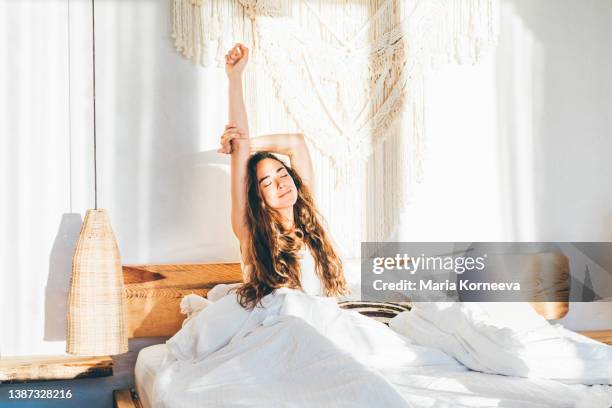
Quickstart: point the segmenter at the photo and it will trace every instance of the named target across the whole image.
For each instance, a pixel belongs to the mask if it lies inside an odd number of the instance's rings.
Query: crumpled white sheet
[[[267,325],[261,326],[238,341],[233,342],[195,363],[173,359],[169,354],[158,372],[154,383],[152,399],[155,408],[236,407],[375,407],[381,406],[395,408],[411,407],[385,378],[359,363],[349,354],[337,348],[329,339],[316,333],[315,329],[302,319],[290,316],[285,316]]]
[[[456,360],[437,350],[411,344],[405,337],[391,330],[383,324],[352,311],[341,309],[334,298],[309,295],[297,290],[282,288],[262,299],[262,306],[249,310],[242,308],[237,301],[235,294],[231,293],[210,304],[185,324],[183,328],[167,341],[167,345],[174,356],[179,360],[197,362],[226,345],[244,338],[258,327],[268,325],[288,315],[301,318],[343,350],[351,352],[357,359],[370,366],[383,367],[389,365],[396,367],[402,362],[410,365],[441,364],[455,367],[459,366]],[[400,355],[392,354],[401,351]]]
[[[200,311],[213,302],[205,298],[195,294],[189,294],[184,296],[180,303],[180,307],[181,313],[187,315],[186,319],[182,322],[182,326],[183,326]]]
[[[439,349],[458,360],[470,369],[482,372],[529,378],[551,379],[570,384],[612,384],[612,347],[595,341],[564,328],[559,324],[552,325],[542,317],[527,303],[470,303],[431,302],[415,304],[410,312],[401,314],[390,320],[390,327],[418,344]]]
[[[340,309],[335,299],[308,295],[296,290],[281,288],[263,299],[263,307],[246,310],[239,305],[234,294],[229,294],[201,310],[174,336],[167,343],[169,353],[159,370],[153,389],[153,407],[293,406],[411,407],[398,392],[378,371],[385,368],[438,367],[450,371],[466,371],[464,366],[440,351],[412,344],[405,338],[381,323],[352,311]]]

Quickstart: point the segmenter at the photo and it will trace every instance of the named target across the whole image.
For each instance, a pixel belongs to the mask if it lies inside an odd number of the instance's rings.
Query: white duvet
[[[612,391],[606,386],[568,385],[548,380],[531,380],[488,375],[472,372],[449,355],[435,348],[420,346],[382,324],[352,311],[340,309],[333,298],[316,297],[288,289],[281,289],[263,299],[264,307],[248,311],[239,306],[233,293],[209,305],[188,321],[180,331],[167,342],[169,352],[158,371],[153,388],[152,403],[154,407],[339,407],[566,407],[608,407],[612,405]]]
[[[612,347],[608,346],[566,329],[558,324],[552,325],[535,311],[528,303],[465,303],[431,302],[415,304],[410,313],[402,313],[390,321],[390,327],[405,335],[418,344],[439,349],[454,357],[470,369],[482,372],[529,378],[551,379],[571,384],[612,384]]]

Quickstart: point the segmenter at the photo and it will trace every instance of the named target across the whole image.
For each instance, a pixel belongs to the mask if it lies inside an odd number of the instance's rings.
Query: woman
[[[229,122],[222,136],[219,152],[231,155],[231,189],[232,205],[231,216],[233,232],[240,241],[242,260],[245,265],[245,283],[236,289],[240,304],[244,307],[251,308],[260,303],[263,297],[282,287],[301,290],[312,295],[339,296],[348,292],[341,262],[322,223],[321,218],[316,209],[312,193],[313,181],[313,169],[307,146],[302,134],[278,134],[250,138],[246,111],[242,93],[242,76],[248,60],[249,50],[243,44],[237,44],[226,55],[226,71],[229,81]],[[272,153],[284,154],[290,158],[289,167]]]

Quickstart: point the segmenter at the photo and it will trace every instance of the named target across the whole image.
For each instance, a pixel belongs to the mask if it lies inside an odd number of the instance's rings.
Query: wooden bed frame
[[[228,263],[226,264],[185,264],[153,265],[133,265],[123,266],[127,312],[128,338],[167,336],[173,336],[180,328],[185,316],[180,313],[180,301],[185,295],[193,293],[204,297],[210,289],[219,283],[234,283],[241,282],[243,278],[239,263]]]

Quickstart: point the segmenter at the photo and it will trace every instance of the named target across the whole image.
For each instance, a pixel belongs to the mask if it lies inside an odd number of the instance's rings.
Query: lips
[[[293,190],[291,189],[287,190],[286,192],[279,196],[279,198],[281,198],[288,194]]]

